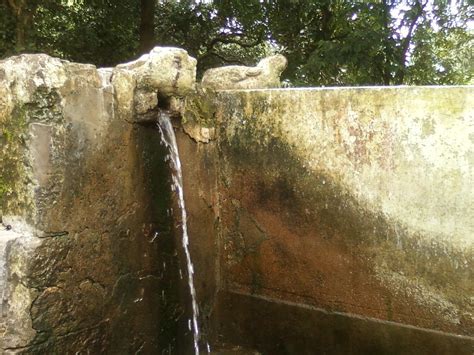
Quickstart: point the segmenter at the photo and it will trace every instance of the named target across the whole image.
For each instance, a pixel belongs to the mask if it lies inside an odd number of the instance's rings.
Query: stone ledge
[[[234,343],[255,349],[263,353],[276,354],[312,354],[316,353],[339,354],[411,354],[415,355],[448,354],[471,355],[474,350],[474,338],[413,327],[398,323],[382,321],[350,314],[335,312],[331,313],[324,310],[308,306],[245,294],[220,292],[217,310],[217,318],[220,341]]]

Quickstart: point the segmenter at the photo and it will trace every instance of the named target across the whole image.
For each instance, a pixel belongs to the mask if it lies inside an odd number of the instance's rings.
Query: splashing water
[[[189,238],[187,228],[187,216],[184,199],[182,172],[177,143],[173,128],[168,114],[161,112],[159,116],[158,127],[160,129],[162,142],[166,145],[169,150],[169,159],[173,169],[172,179],[173,183],[172,188],[177,192],[178,198],[178,203],[181,211],[182,223],[182,242],[185,253],[188,276],[188,281],[192,302],[192,323],[189,319],[189,329],[193,329],[193,334],[195,353],[197,355],[199,354],[199,345],[198,345],[200,334],[198,324],[198,316],[199,312],[196,297],[196,293],[194,285],[194,270],[189,249]]]

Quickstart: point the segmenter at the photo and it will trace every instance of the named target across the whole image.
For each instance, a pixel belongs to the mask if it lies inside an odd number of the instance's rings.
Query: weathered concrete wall
[[[195,61],[182,50],[157,49],[133,64],[112,69],[97,69],[91,65],[69,63],[43,55],[23,55],[0,62],[0,150],[2,217],[4,226],[10,225],[12,230],[0,232],[0,352],[51,353],[157,353],[164,349],[174,349],[177,345],[177,320],[184,311],[179,296],[179,270],[172,224],[167,214],[171,199],[164,160],[165,150],[160,146],[158,130],[132,123],[157,115],[158,96],[186,93],[194,86]]]
[[[274,336],[284,336],[286,332],[272,333],[271,329],[284,329],[279,325],[271,326],[263,307],[249,307],[255,297],[272,304],[275,312],[281,303],[341,314],[351,322],[358,317],[370,317],[376,323],[366,331],[367,336],[384,324],[374,320],[387,321],[386,339],[375,348],[380,351],[396,345],[398,335],[390,330],[397,324],[467,336],[461,348],[451,348],[470,353],[474,345],[474,310],[472,300],[474,293],[474,218],[473,162],[474,154],[474,87],[395,87],[391,88],[355,88],[225,91],[218,93],[213,103],[196,114],[195,105],[190,105],[184,127],[199,140],[198,127],[193,121],[217,130],[218,201],[214,204],[220,223],[220,280],[225,300],[216,311],[217,333],[228,334],[235,342],[239,336],[251,338],[259,326]],[[318,321],[298,320],[285,328],[298,327],[301,336],[317,332]],[[414,351],[435,351],[439,346],[432,342],[413,332]],[[350,334],[340,331],[339,337],[325,338],[329,347]],[[262,346],[261,351],[276,351]],[[327,327],[332,320],[321,322]]]
[[[203,350],[207,339],[242,344],[268,353],[365,352],[436,352],[472,353],[474,327],[473,226],[473,87],[417,88],[413,87],[230,91],[190,97],[175,124],[182,161],[186,205],[199,306]],[[182,109],[181,100],[169,97],[187,95],[193,90],[195,61],[182,51],[156,50],[134,62],[108,70],[61,61],[42,55],[14,57],[0,63],[0,194],[3,224],[13,228],[0,232],[0,348],[2,352],[49,353],[89,352],[128,353],[190,353],[192,333],[188,330],[189,298],[180,238],[181,223],[176,200],[170,190],[169,172],[154,124],[160,108]]]

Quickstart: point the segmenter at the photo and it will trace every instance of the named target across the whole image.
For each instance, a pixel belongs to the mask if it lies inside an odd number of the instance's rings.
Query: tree
[[[470,71],[462,68],[454,63],[467,63],[468,59],[460,57],[471,52],[473,38],[466,25],[466,21],[472,17],[472,7],[461,2],[452,2],[449,7],[447,1],[409,0],[384,0],[376,2],[342,1],[300,1],[279,0],[268,2],[267,7],[270,33],[282,50],[289,58],[290,65],[284,76],[295,85],[386,85],[410,83],[426,83],[433,82],[442,75],[437,68],[448,58],[440,55],[450,53],[450,63],[443,66],[443,83],[466,83],[472,76],[472,66]],[[458,48],[458,52],[445,51],[449,48]],[[452,74],[461,70],[463,75]]]
[[[140,29],[139,27],[140,41],[139,39],[140,44],[139,46],[140,52],[146,52],[151,50],[155,44],[154,25],[155,4],[155,0],[140,0]]]
[[[288,84],[296,86],[347,85],[440,84],[459,84],[471,82],[473,77],[472,57],[473,33],[466,24],[473,18],[473,6],[462,1],[430,0],[385,0],[366,2],[355,0],[219,0],[212,1],[174,0],[0,0],[0,56],[26,50],[44,52],[67,59],[109,66],[132,59],[156,45],[178,46],[184,48],[198,60],[198,74],[211,67],[233,64],[254,64],[262,57],[275,52],[280,52],[288,57],[289,66],[282,76]]]
[[[43,52],[66,59],[81,62],[93,63],[99,66],[112,66],[132,59],[139,54],[139,14],[140,8],[135,0],[118,1],[106,0],[85,0],[81,1],[60,2],[56,1],[45,2],[38,8],[35,18],[36,29],[34,39],[37,50]]]
[[[420,85],[435,84],[439,85],[452,84],[472,83],[474,78],[474,31],[469,29],[468,22],[473,20],[473,7],[463,2],[457,2],[449,3],[445,1],[434,2],[432,7],[423,16],[413,37],[413,42],[407,63],[405,83]]]
[[[185,0],[183,1],[166,1],[158,3],[155,18],[156,43],[162,45],[171,45],[183,47],[198,60],[198,74],[202,73],[207,68],[229,64],[253,64],[260,58],[268,53],[266,41],[268,39],[266,25],[262,22],[263,6],[258,0],[240,1],[216,1],[212,3]]]
[[[14,17],[6,3],[0,1],[0,57],[8,55],[15,53],[15,21]]]
[[[10,12],[14,17],[15,25],[15,51],[19,53],[29,49],[29,36],[31,32],[31,28],[33,27],[33,20],[36,10],[38,6],[38,1],[32,0],[4,0],[3,2]]]

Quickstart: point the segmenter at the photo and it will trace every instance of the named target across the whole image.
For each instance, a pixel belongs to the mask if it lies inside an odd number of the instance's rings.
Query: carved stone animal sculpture
[[[282,55],[279,54],[262,59],[256,67],[236,66],[228,66],[210,69],[204,73],[201,83],[202,88],[216,90],[243,89],[250,89],[271,88],[280,87],[280,76],[287,65],[287,59]]]

